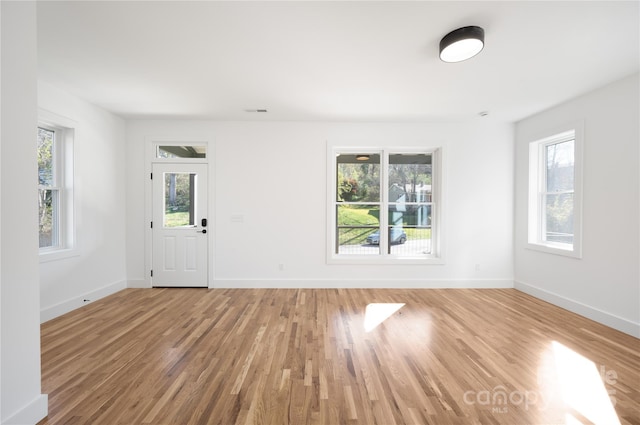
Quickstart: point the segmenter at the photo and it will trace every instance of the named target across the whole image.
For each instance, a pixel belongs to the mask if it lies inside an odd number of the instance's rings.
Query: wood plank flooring
[[[42,391],[49,394],[49,416],[39,424],[271,424],[275,425],[300,424],[616,424],[640,424],[640,341],[512,289],[446,289],[440,290],[364,289],[127,289],[42,325]],[[405,303],[368,333],[364,328],[365,312],[383,308],[382,303]]]

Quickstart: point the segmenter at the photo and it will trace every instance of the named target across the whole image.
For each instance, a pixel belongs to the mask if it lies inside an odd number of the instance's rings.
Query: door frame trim
[[[188,164],[203,163],[207,165],[208,179],[207,205],[209,228],[213,236],[216,234],[215,221],[215,179],[213,167],[215,163],[215,144],[210,138],[200,137],[187,137],[145,136],[144,185],[144,266],[144,288],[152,288],[152,280],[151,275],[153,242],[151,224],[153,217],[152,195],[153,191],[151,176],[153,163],[175,163]],[[191,145],[206,146],[207,153],[206,158],[169,160],[156,158],[156,149],[157,145],[165,145],[186,146]],[[207,282],[208,288],[213,289],[215,264],[215,236],[208,238],[207,273]]]

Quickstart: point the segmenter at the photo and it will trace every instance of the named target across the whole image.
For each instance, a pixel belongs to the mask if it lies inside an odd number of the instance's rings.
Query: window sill
[[[39,252],[40,263],[42,263],[61,260],[79,256],[80,255],[77,249],[55,249],[57,250],[41,251]]]
[[[525,248],[531,250],[562,256],[573,258],[580,259],[582,258],[581,253],[572,246],[557,244],[554,245],[550,244],[543,244],[527,243]]]
[[[430,256],[420,257],[393,257],[379,258],[381,257],[372,258],[369,256],[359,256],[355,255],[345,256],[339,256],[333,255],[328,257],[327,264],[332,265],[441,265],[445,264],[444,259]]]

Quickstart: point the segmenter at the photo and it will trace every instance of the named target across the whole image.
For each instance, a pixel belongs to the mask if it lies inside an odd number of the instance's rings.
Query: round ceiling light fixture
[[[466,60],[478,54],[484,48],[484,32],[483,28],[476,26],[467,26],[452,31],[443,37],[440,43],[440,59],[445,62],[458,62]]]

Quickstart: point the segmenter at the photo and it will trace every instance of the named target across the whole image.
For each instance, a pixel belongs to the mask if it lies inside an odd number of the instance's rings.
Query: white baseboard
[[[46,307],[41,309],[40,318],[42,323],[62,315],[102,298],[120,291],[127,287],[127,281],[121,280],[89,292],[77,296],[52,306]]]
[[[2,425],[35,425],[48,415],[48,394],[40,394],[38,397],[17,412],[2,421]]]
[[[518,290],[555,305],[617,330],[640,339],[640,323],[636,323],[596,308],[548,291],[532,285],[516,281],[513,286]]]
[[[415,289],[458,288],[513,288],[513,279],[490,279],[462,280],[450,279],[433,280],[423,279],[216,279],[209,288],[392,288]]]

